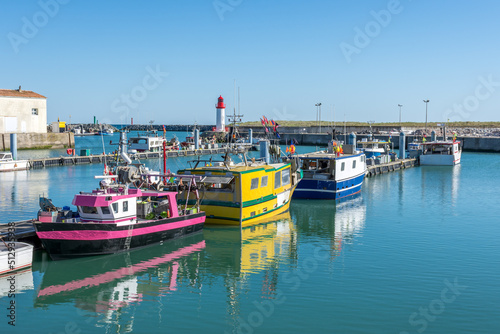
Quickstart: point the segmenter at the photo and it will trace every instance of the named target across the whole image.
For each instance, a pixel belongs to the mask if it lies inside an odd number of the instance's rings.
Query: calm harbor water
[[[208,227],[201,233],[171,242],[121,254],[55,262],[50,260],[44,252],[36,252],[32,270],[16,274],[16,327],[7,325],[8,283],[4,277],[0,282],[0,333],[7,333],[74,333],[193,333],[300,333],[304,332],[365,333],[498,333],[500,329],[500,223],[500,196],[495,175],[500,168],[500,155],[465,152],[462,156],[462,165],[454,167],[419,167],[366,179],[360,195],[343,202],[293,200],[289,212],[267,223],[246,228]],[[38,210],[38,195],[45,194],[59,206],[70,204],[74,194],[80,191],[89,191],[98,184],[92,177],[102,172],[102,165],[57,167],[21,172],[0,174],[0,223],[32,218]],[[174,171],[186,165],[188,158],[177,158],[168,160],[169,168]],[[149,160],[145,163],[154,169],[160,166],[160,161]],[[308,152],[314,148],[299,148]]]

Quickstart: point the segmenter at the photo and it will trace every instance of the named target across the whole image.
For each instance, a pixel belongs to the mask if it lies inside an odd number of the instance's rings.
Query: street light
[[[424,103],[426,103],[426,115],[425,126],[425,130],[427,130],[427,117],[428,113],[427,112],[428,110],[427,105],[428,107],[428,102],[430,102],[430,100],[423,100]]]
[[[321,106],[322,104],[320,103],[315,104],[316,107],[318,107],[317,110],[317,119],[319,127],[319,131],[321,134]]]
[[[399,108],[399,124],[401,128],[401,109],[403,105],[402,104],[398,104]]]

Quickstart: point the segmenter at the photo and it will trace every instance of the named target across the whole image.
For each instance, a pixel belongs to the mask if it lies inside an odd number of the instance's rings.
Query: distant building
[[[46,97],[31,91],[22,90],[20,85],[18,90],[0,89],[0,133],[47,133],[47,108]]]

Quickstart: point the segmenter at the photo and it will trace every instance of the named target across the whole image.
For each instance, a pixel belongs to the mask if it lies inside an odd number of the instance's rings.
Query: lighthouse
[[[215,131],[218,132],[225,132],[225,105],[224,100],[221,95],[220,97],[219,95],[217,106],[216,104],[216,126]]]

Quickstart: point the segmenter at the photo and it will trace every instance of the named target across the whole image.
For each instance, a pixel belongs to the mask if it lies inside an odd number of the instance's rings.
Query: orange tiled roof
[[[44,96],[39,94],[32,91],[22,90],[20,90],[0,89],[0,97],[14,97],[35,98],[47,98]]]

